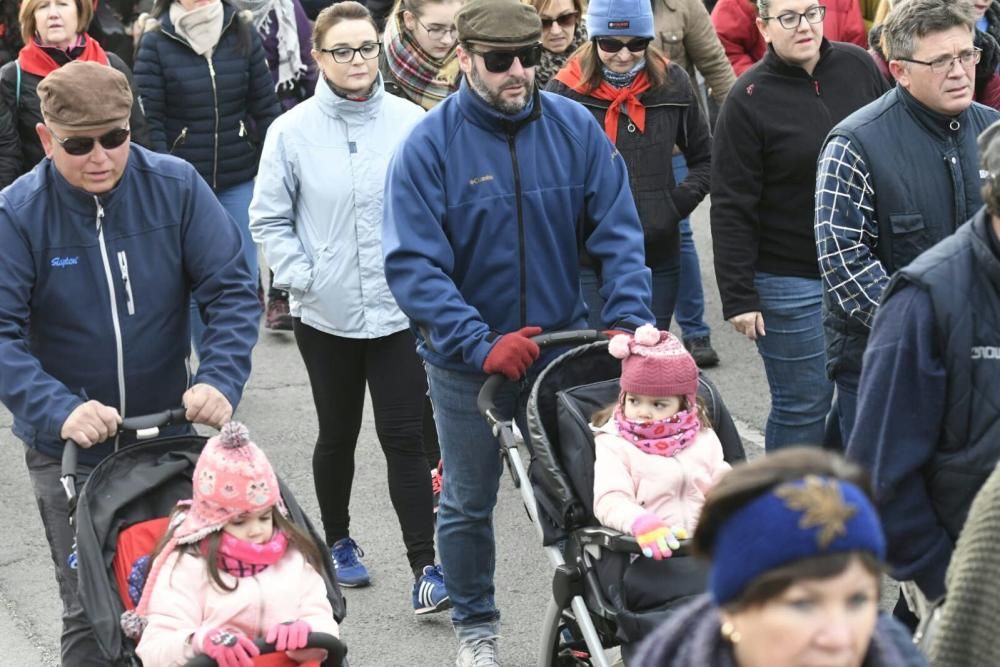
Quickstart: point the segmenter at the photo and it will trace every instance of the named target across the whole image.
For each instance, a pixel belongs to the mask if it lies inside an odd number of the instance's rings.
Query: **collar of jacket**
[[[371,96],[364,100],[351,100],[335,93],[322,73],[316,86],[314,94],[322,111],[329,116],[342,119],[349,122],[360,121],[376,117],[384,101],[384,83],[382,74],[378,72]]]
[[[127,187],[123,187],[130,178],[133,170],[131,152],[120,180],[110,192],[99,195],[95,195],[70,184],[57,169],[52,161],[48,159],[46,167],[51,175],[50,182],[57,199],[62,206],[82,215],[92,216],[96,215],[95,196],[101,203],[102,207],[106,208],[122,197]]]
[[[935,138],[942,141],[959,140],[958,134],[965,131],[965,126],[968,119],[968,108],[956,116],[946,116],[930,109],[914,97],[904,88],[900,85],[896,85],[890,94],[896,94],[900,102],[921,127]]]
[[[795,77],[811,80],[816,78],[816,71],[819,70],[825,60],[827,59],[831,49],[831,43],[824,37],[821,42],[820,51],[820,57],[811,75],[804,70],[801,66],[789,64],[778,55],[771,44],[767,44],[767,50],[763,59],[768,69],[780,75]]]
[[[176,39],[183,41],[186,45],[187,41],[184,38],[177,34],[176,29],[169,16],[169,12],[165,12],[156,19],[159,23],[160,29]],[[222,34],[225,34],[233,22],[233,17],[241,11],[223,1],[223,23]],[[252,13],[246,12],[247,17],[252,17]]]
[[[1000,256],[997,252],[1000,242],[993,228],[992,219],[987,209],[983,207],[972,219],[973,250],[982,270],[986,273],[996,289],[1000,292]]]
[[[464,76],[457,94],[459,107],[465,116],[472,122],[487,130],[499,132],[509,135],[516,134],[522,127],[538,119],[542,113],[542,98],[536,86],[531,100],[525,109],[513,115],[504,114],[491,106],[473,90]]]

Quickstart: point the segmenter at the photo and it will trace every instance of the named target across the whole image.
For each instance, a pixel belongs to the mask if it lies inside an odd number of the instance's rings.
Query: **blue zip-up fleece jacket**
[[[644,263],[644,238],[623,160],[589,111],[564,97],[542,91],[519,115],[504,115],[492,108],[463,81],[461,88],[429,112],[396,151],[388,171],[384,196],[383,245],[387,282],[399,305],[418,330],[420,354],[430,363],[452,369],[478,372],[498,336],[531,324],[547,331],[585,328],[587,310],[579,285],[580,243],[602,271],[603,322],[637,325],[654,320],[650,308],[650,273]]]
[[[159,155],[133,144],[122,178],[112,191],[99,197],[71,186],[47,158],[0,194],[0,245],[5,259],[0,265],[0,401],[14,414],[14,433],[29,446],[55,457],[61,456],[60,428],[70,413],[87,399],[115,407],[124,417],[145,414],[178,406],[189,384],[205,382],[221,391],[236,409],[251,369],[251,350],[256,342],[260,310],[238,227],[191,165],[176,158]],[[189,303],[193,295],[207,324],[203,345],[204,355],[192,383],[188,362],[190,348]],[[116,443],[109,441],[81,452],[80,462],[94,464],[111,452]]]

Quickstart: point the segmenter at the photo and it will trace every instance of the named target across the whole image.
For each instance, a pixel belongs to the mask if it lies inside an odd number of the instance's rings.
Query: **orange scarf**
[[[642,69],[630,85],[623,88],[616,88],[603,79],[596,89],[588,90],[586,82],[583,78],[579,57],[574,57],[556,74],[555,78],[568,86],[576,92],[610,103],[605,116],[605,130],[612,143],[616,143],[619,120],[622,106],[624,106],[628,117],[640,132],[644,132],[645,125],[646,109],[638,98],[640,94],[650,89],[651,85],[646,69]]]

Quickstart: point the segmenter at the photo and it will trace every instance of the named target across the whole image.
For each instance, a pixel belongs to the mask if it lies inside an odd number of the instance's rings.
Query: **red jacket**
[[[755,23],[757,16],[756,5],[749,0],[718,0],[711,14],[713,24],[737,77],[764,56],[767,45]],[[864,48],[868,46],[867,35],[859,5],[856,0],[823,0],[827,12],[824,22],[824,35],[828,40],[854,43]]]

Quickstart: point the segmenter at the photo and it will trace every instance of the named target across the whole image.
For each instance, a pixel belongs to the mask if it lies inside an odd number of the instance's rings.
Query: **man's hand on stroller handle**
[[[220,667],[253,667],[253,657],[260,655],[260,649],[245,635],[237,629],[225,627],[211,628],[204,632],[198,632],[195,636],[201,635],[204,639],[195,648],[216,661]]]
[[[668,558],[673,555],[673,551],[680,547],[679,539],[686,539],[688,533],[682,528],[669,528],[657,515],[650,513],[646,513],[639,516],[633,523],[631,531],[639,545],[644,556],[658,560]]]
[[[78,406],[70,414],[61,426],[60,437],[64,440],[73,440],[79,447],[88,448],[102,442],[115,435],[122,420],[116,408],[104,405],[96,400],[90,400]]]
[[[542,334],[542,328],[534,326],[528,326],[511,333],[504,334],[499,338],[485,358],[482,369],[489,374],[501,373],[512,381],[517,381],[524,375],[528,368],[538,357],[540,353],[540,348],[530,337]]]
[[[199,383],[188,389],[182,397],[182,403],[186,409],[185,418],[193,424],[204,424],[219,429],[232,418],[232,406],[226,397],[216,388],[206,383]]]

